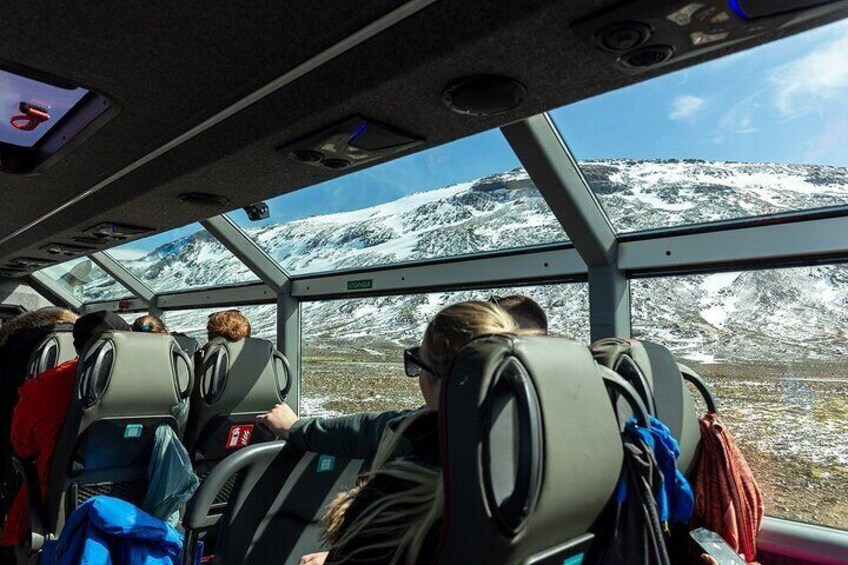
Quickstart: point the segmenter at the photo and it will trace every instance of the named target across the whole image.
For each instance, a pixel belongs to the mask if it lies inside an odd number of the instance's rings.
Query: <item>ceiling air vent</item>
[[[28,257],[21,257],[10,260],[10,266],[15,267],[20,267],[28,270],[33,269],[39,269],[56,263],[52,260]]]
[[[442,94],[442,101],[453,111],[464,115],[481,116],[489,116],[501,114],[516,108],[522,103],[526,95],[526,89],[521,83],[506,77],[482,75],[464,78],[449,85]]]
[[[282,146],[277,151],[287,154],[293,160],[312,166],[332,170],[342,170],[362,165],[422,144],[424,140],[421,138],[363,116],[355,116],[333,126],[313,134],[296,142]]]
[[[105,120],[105,112],[111,107],[108,99],[87,89],[32,71],[22,72],[0,69],[0,172],[23,174],[33,172],[69,144],[81,141],[83,130],[90,134],[94,129],[89,127],[96,121],[100,126]]]
[[[610,63],[626,73],[633,74],[700,55],[749,38],[796,25],[812,17],[824,16],[843,7],[845,2],[822,0],[703,0],[664,2],[652,0],[636,0],[578,21],[574,23],[575,32],[596,47]]]
[[[59,243],[51,243],[41,248],[41,250],[52,255],[59,255],[67,257],[76,257],[95,250],[93,248],[74,245]]]
[[[229,199],[223,196],[209,193],[192,192],[190,193],[184,193],[179,195],[180,200],[185,203],[200,206],[205,206],[217,208],[225,207],[229,205]]]
[[[674,52],[672,47],[664,45],[652,45],[628,52],[621,56],[620,60],[623,65],[632,68],[642,68],[656,66],[668,60],[673,56]]]
[[[96,225],[85,230],[86,237],[92,238],[104,243],[109,243],[134,239],[153,232],[154,230],[148,228],[131,226],[107,222]],[[82,238],[76,238],[77,241]]]

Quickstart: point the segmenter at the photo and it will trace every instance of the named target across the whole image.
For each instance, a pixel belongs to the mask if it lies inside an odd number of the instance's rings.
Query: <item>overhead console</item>
[[[108,222],[103,222],[87,228],[81,235],[72,237],[74,243],[54,242],[41,247],[40,251],[56,258],[46,258],[25,256],[12,258],[0,266],[0,277],[14,277],[21,276],[69,259],[91,254],[104,248],[152,234],[155,230],[143,227],[125,225]]]
[[[110,101],[103,96],[76,85],[31,71],[19,71],[0,68],[0,172],[18,174],[32,173],[43,167],[63,149],[82,140],[84,129],[86,134],[92,133],[96,122],[100,126],[108,116],[106,112],[111,106]]]
[[[813,17],[819,17],[848,6],[845,0],[707,0],[665,2],[639,0],[609,11],[594,15],[577,23],[575,27],[578,34],[604,53],[610,63],[629,74],[634,74],[686,59],[781,28],[802,22]]]
[[[425,141],[421,138],[363,116],[357,115],[293,143],[278,148],[279,152],[287,154],[293,159],[308,165],[333,170],[340,170],[359,166],[420,145]]]

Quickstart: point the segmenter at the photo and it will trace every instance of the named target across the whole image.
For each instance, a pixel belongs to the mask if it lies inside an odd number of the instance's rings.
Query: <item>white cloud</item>
[[[776,68],[769,76],[769,81],[775,89],[774,105],[785,116],[791,117],[798,116],[821,109],[821,103],[830,101],[844,102],[848,97],[848,32],[848,26],[840,26],[840,32],[836,39],[823,44],[811,53]]]
[[[683,95],[675,98],[672,102],[668,115],[668,119],[679,121],[686,121],[693,120],[704,107],[705,100],[700,97],[689,95]]]

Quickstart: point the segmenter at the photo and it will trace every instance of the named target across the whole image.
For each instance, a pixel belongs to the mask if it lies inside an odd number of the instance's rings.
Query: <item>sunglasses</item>
[[[412,378],[419,377],[423,370],[438,378],[438,374],[427,364],[421,359],[419,346],[415,346],[407,349],[404,352],[404,367],[407,376]]]

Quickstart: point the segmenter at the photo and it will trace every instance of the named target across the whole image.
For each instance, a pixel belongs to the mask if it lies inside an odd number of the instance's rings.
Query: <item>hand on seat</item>
[[[298,565],[323,565],[325,562],[329,552],[320,552],[318,553],[309,554],[304,556],[299,560]]]
[[[285,403],[279,403],[268,413],[258,416],[256,419],[257,424],[263,427],[281,439],[287,439],[290,431],[293,426],[299,419],[296,413]]]

